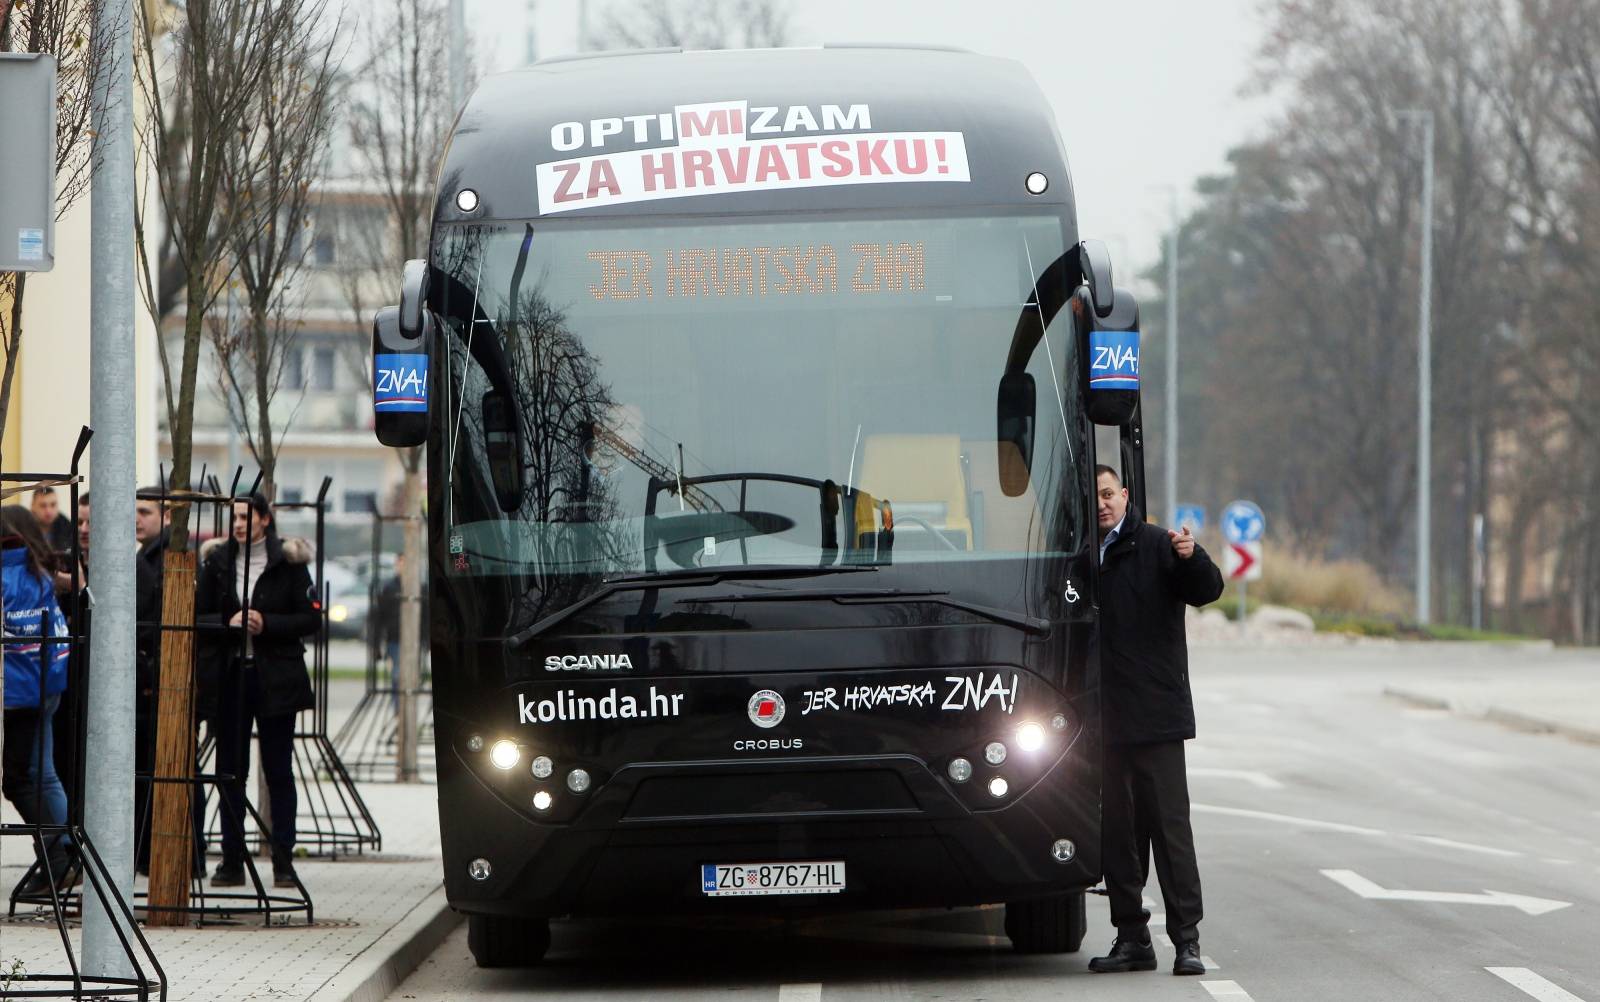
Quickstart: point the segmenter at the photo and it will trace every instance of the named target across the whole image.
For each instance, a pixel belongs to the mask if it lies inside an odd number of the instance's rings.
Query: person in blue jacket
[[[32,514],[18,504],[0,507],[0,598],[3,602],[4,635],[8,638],[30,638],[4,644],[4,736],[0,788],[26,824],[65,825],[69,814],[65,791],[55,770],[52,720],[66,687],[69,644],[49,638],[65,638],[68,632],[55,596],[52,554]],[[70,842],[63,834],[46,840],[47,871],[37,867],[20,894],[48,894],[52,874],[58,892],[76,881]]]

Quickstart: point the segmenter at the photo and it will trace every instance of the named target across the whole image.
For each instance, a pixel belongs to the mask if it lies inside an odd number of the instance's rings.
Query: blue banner
[[[1090,390],[1139,390],[1139,331],[1125,331],[1097,330],[1090,332],[1089,383]]]
[[[422,353],[412,354],[377,354],[374,358],[374,410],[379,413],[410,412],[426,412],[428,407],[428,356]]]

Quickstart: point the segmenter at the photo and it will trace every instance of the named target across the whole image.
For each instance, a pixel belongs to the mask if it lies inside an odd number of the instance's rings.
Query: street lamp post
[[[1419,625],[1427,625],[1431,619],[1431,303],[1434,155],[1434,118],[1432,112],[1424,109],[1404,109],[1397,112],[1398,118],[1419,120],[1423,130],[1424,150],[1419,294],[1418,371],[1418,420],[1416,618]]]

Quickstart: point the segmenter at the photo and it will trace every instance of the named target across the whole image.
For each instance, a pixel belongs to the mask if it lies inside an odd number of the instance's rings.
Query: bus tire
[[[543,959],[551,939],[548,919],[473,914],[468,916],[468,945],[478,968],[508,968],[537,966]]]
[[[1082,891],[1045,898],[1010,902],[1005,905],[1005,930],[1016,951],[1022,953],[1072,953],[1079,950],[1086,932],[1086,914],[1085,895]]]

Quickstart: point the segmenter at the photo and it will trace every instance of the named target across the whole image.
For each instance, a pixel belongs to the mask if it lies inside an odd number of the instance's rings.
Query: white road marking
[[[1559,987],[1537,974],[1526,968],[1512,967],[1486,967],[1485,970],[1541,1002],[1585,1002],[1581,998]]]
[[[1502,848],[1466,843],[1436,836],[1420,835],[1406,836],[1418,841],[1433,845],[1504,857],[1520,857],[1522,853]]]
[[[1263,820],[1334,832],[1375,837],[1396,837],[1454,849],[1502,857],[1522,857],[1523,853],[1513,850],[1446,839],[1436,836],[1407,833],[1393,833],[1380,829],[1269,812],[1196,803],[1190,807],[1193,813],[1206,813]]]
[[[1232,1002],[1253,1002],[1252,997],[1239,985],[1235,982],[1230,980],[1220,980],[1216,981],[1202,981],[1201,984],[1213,999],[1226,1000],[1232,1000]]]
[[[820,1002],[822,994],[822,983],[804,983],[802,984],[784,984],[779,987],[778,1002]]]
[[[1247,770],[1220,768],[1192,767],[1188,771],[1191,776],[1233,779],[1243,781],[1262,789],[1282,789],[1284,784],[1263,772]]]
[[[1365,899],[1374,900],[1483,905],[1513,907],[1532,917],[1571,906],[1566,902],[1489,890],[1478,894],[1459,892],[1404,890],[1386,889],[1350,870],[1320,870],[1323,875]]]

